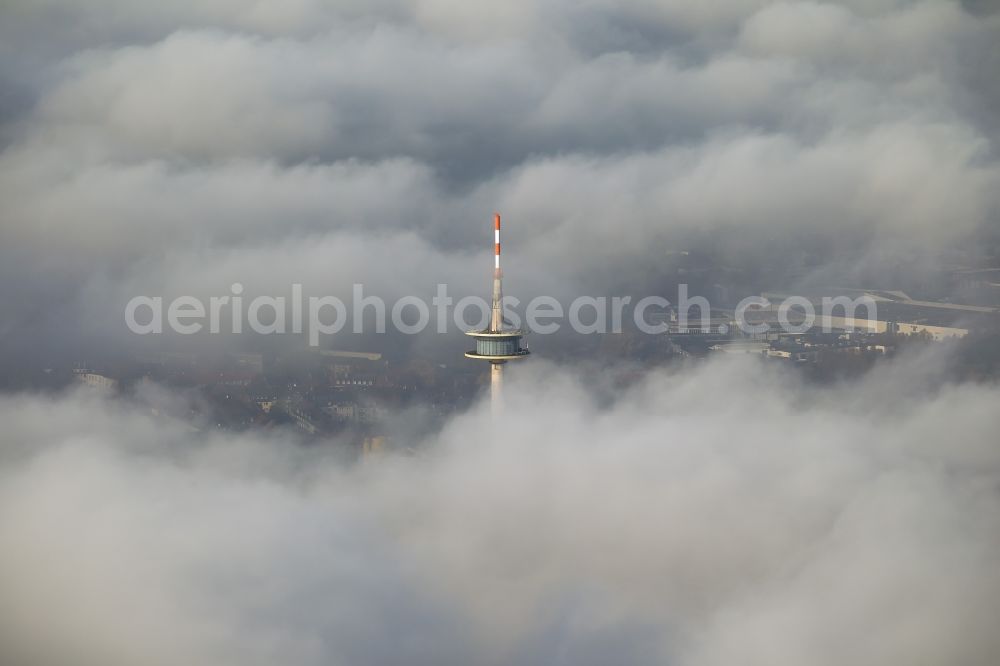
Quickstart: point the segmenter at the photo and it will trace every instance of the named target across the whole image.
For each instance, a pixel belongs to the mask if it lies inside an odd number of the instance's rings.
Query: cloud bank
[[[25,664],[209,664],[554,663],[801,664],[956,662],[988,665],[1000,649],[992,621],[998,610],[1000,541],[995,386],[935,386],[941,359],[925,357],[882,366],[854,385],[821,389],[800,386],[795,377],[756,362],[717,362],[683,375],[655,372],[610,402],[566,371],[533,363],[512,374],[504,437],[493,436],[485,408],[458,417],[417,447],[421,453],[344,466],[323,449],[303,448],[288,435],[234,436],[195,433],[144,408],[71,393],[57,398],[5,397],[0,404],[7,444],[0,462],[0,647],[2,661]],[[165,415],[170,406],[161,395],[152,402]]]

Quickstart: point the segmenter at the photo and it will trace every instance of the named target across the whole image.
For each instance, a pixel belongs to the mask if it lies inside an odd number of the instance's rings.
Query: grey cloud
[[[781,250],[792,265],[818,248],[838,248],[812,269],[832,279],[866,273],[890,250],[934,260],[937,253],[995,233],[1000,205],[990,76],[996,17],[971,14],[951,2],[761,3],[511,3],[484,14],[462,2],[335,3],[174,3],[162,7],[110,1],[87,5],[54,1],[11,6],[4,43],[23,56],[4,65],[3,77],[17,85],[2,125],[0,257],[8,336],[43,340],[53,302],[102,313],[118,305],[100,292],[109,284],[176,284],[211,270],[167,276],[166,267],[218,262],[246,267],[234,257],[245,251],[264,267],[312,265],[310,246],[335,247],[341,238],[368,236],[355,280],[381,283],[380,239],[416,236],[425,256],[410,281],[432,284],[487,246],[477,222],[499,208],[510,216],[508,246],[527,292],[599,291],[609,284],[635,292],[663,288],[655,268],[668,248],[710,239],[740,267],[757,270],[770,250]],[[278,283],[258,268],[255,280]]]
[[[68,59],[65,80],[41,99],[37,129],[69,150],[78,143],[135,159],[150,155],[205,159],[258,155],[288,159],[407,156],[427,161],[453,175],[491,162],[501,168],[541,153],[636,150],[698,135],[710,128],[734,124],[796,132],[797,124],[815,116],[825,130],[851,120],[848,108],[824,119],[825,107],[844,85],[874,83],[885,98],[868,116],[868,126],[916,113],[951,121],[954,70],[959,47],[987,30],[949,4],[925,6],[867,19],[840,7],[802,3],[773,5],[748,18],[736,42],[719,46],[704,62],[691,66],[666,46],[657,54],[608,53],[588,56],[559,41],[488,41],[453,44],[411,26],[386,24],[366,31],[346,24],[307,39],[263,38],[214,32],[177,32],[153,44],[84,54]],[[827,35],[826,40],[802,36],[810,27]],[[868,110],[867,100],[848,100]]]

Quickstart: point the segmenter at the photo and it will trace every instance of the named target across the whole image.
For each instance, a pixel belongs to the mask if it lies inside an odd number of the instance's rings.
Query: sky
[[[990,1],[847,0],[843,2],[552,0],[482,4],[449,0],[241,1],[5,0],[0,11],[0,368],[129,347],[124,306],[135,295],[226,294],[234,281],[253,294],[285,294],[294,281],[312,293],[348,296],[354,282],[387,299],[432,295],[437,284],[485,296],[489,285],[492,212],[504,213],[506,292],[522,297],[660,293],[670,252],[697,247],[737,270],[785,281],[893,286],[995,246],[1000,228],[1000,10]],[[508,373],[506,436],[495,437],[483,403],[406,442],[423,452],[352,467],[284,432],[223,434],[182,424],[186,397],[148,386],[132,401],[107,400],[88,392],[2,394],[0,403],[0,662],[34,665],[423,664],[833,664],[996,663],[1000,596],[996,385],[942,381],[951,360],[942,347],[883,363],[860,379],[818,388],[775,366],[733,359],[652,372],[628,388],[539,357]]]
[[[615,291],[637,295],[662,292],[665,258],[672,249],[708,248],[721,264],[773,278],[772,288],[812,277],[826,284],[901,288],[906,276],[930,274],[964,248],[966,260],[996,243],[1000,211],[999,106],[1000,16],[991,3],[887,0],[825,3],[749,0],[703,3],[670,0],[509,2],[496,9],[443,0],[360,2],[119,1],[8,0],[0,30],[0,306],[6,314],[0,333],[11,358],[129,343],[121,312],[135,294],[224,294],[238,280],[252,293],[282,294],[297,280],[311,293],[344,295],[359,281],[389,300],[409,292],[428,296],[439,281],[467,294],[488,289],[491,215],[503,211],[508,294],[565,297]]]

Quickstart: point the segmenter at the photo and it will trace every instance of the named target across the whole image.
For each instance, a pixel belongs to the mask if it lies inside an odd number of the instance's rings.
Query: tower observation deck
[[[465,333],[475,339],[475,349],[465,353],[465,357],[489,361],[491,365],[491,401],[494,414],[499,412],[502,400],[502,389],[503,367],[506,362],[523,358],[529,355],[529,351],[521,346],[521,340],[526,331],[508,326],[503,317],[502,302],[502,272],[500,266],[500,214],[494,215],[495,236],[495,259],[491,314],[488,329],[469,331]]]

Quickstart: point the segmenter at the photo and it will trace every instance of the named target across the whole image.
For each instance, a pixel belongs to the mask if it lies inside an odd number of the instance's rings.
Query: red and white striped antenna
[[[501,249],[500,242],[500,233],[501,217],[499,213],[495,213],[494,219],[495,223],[495,268],[498,272],[500,268],[500,253]]]
[[[493,296],[492,301],[490,331],[501,332],[504,324],[502,310],[502,274],[500,266],[500,214],[496,212],[494,216],[495,236],[495,267],[493,285]]]

